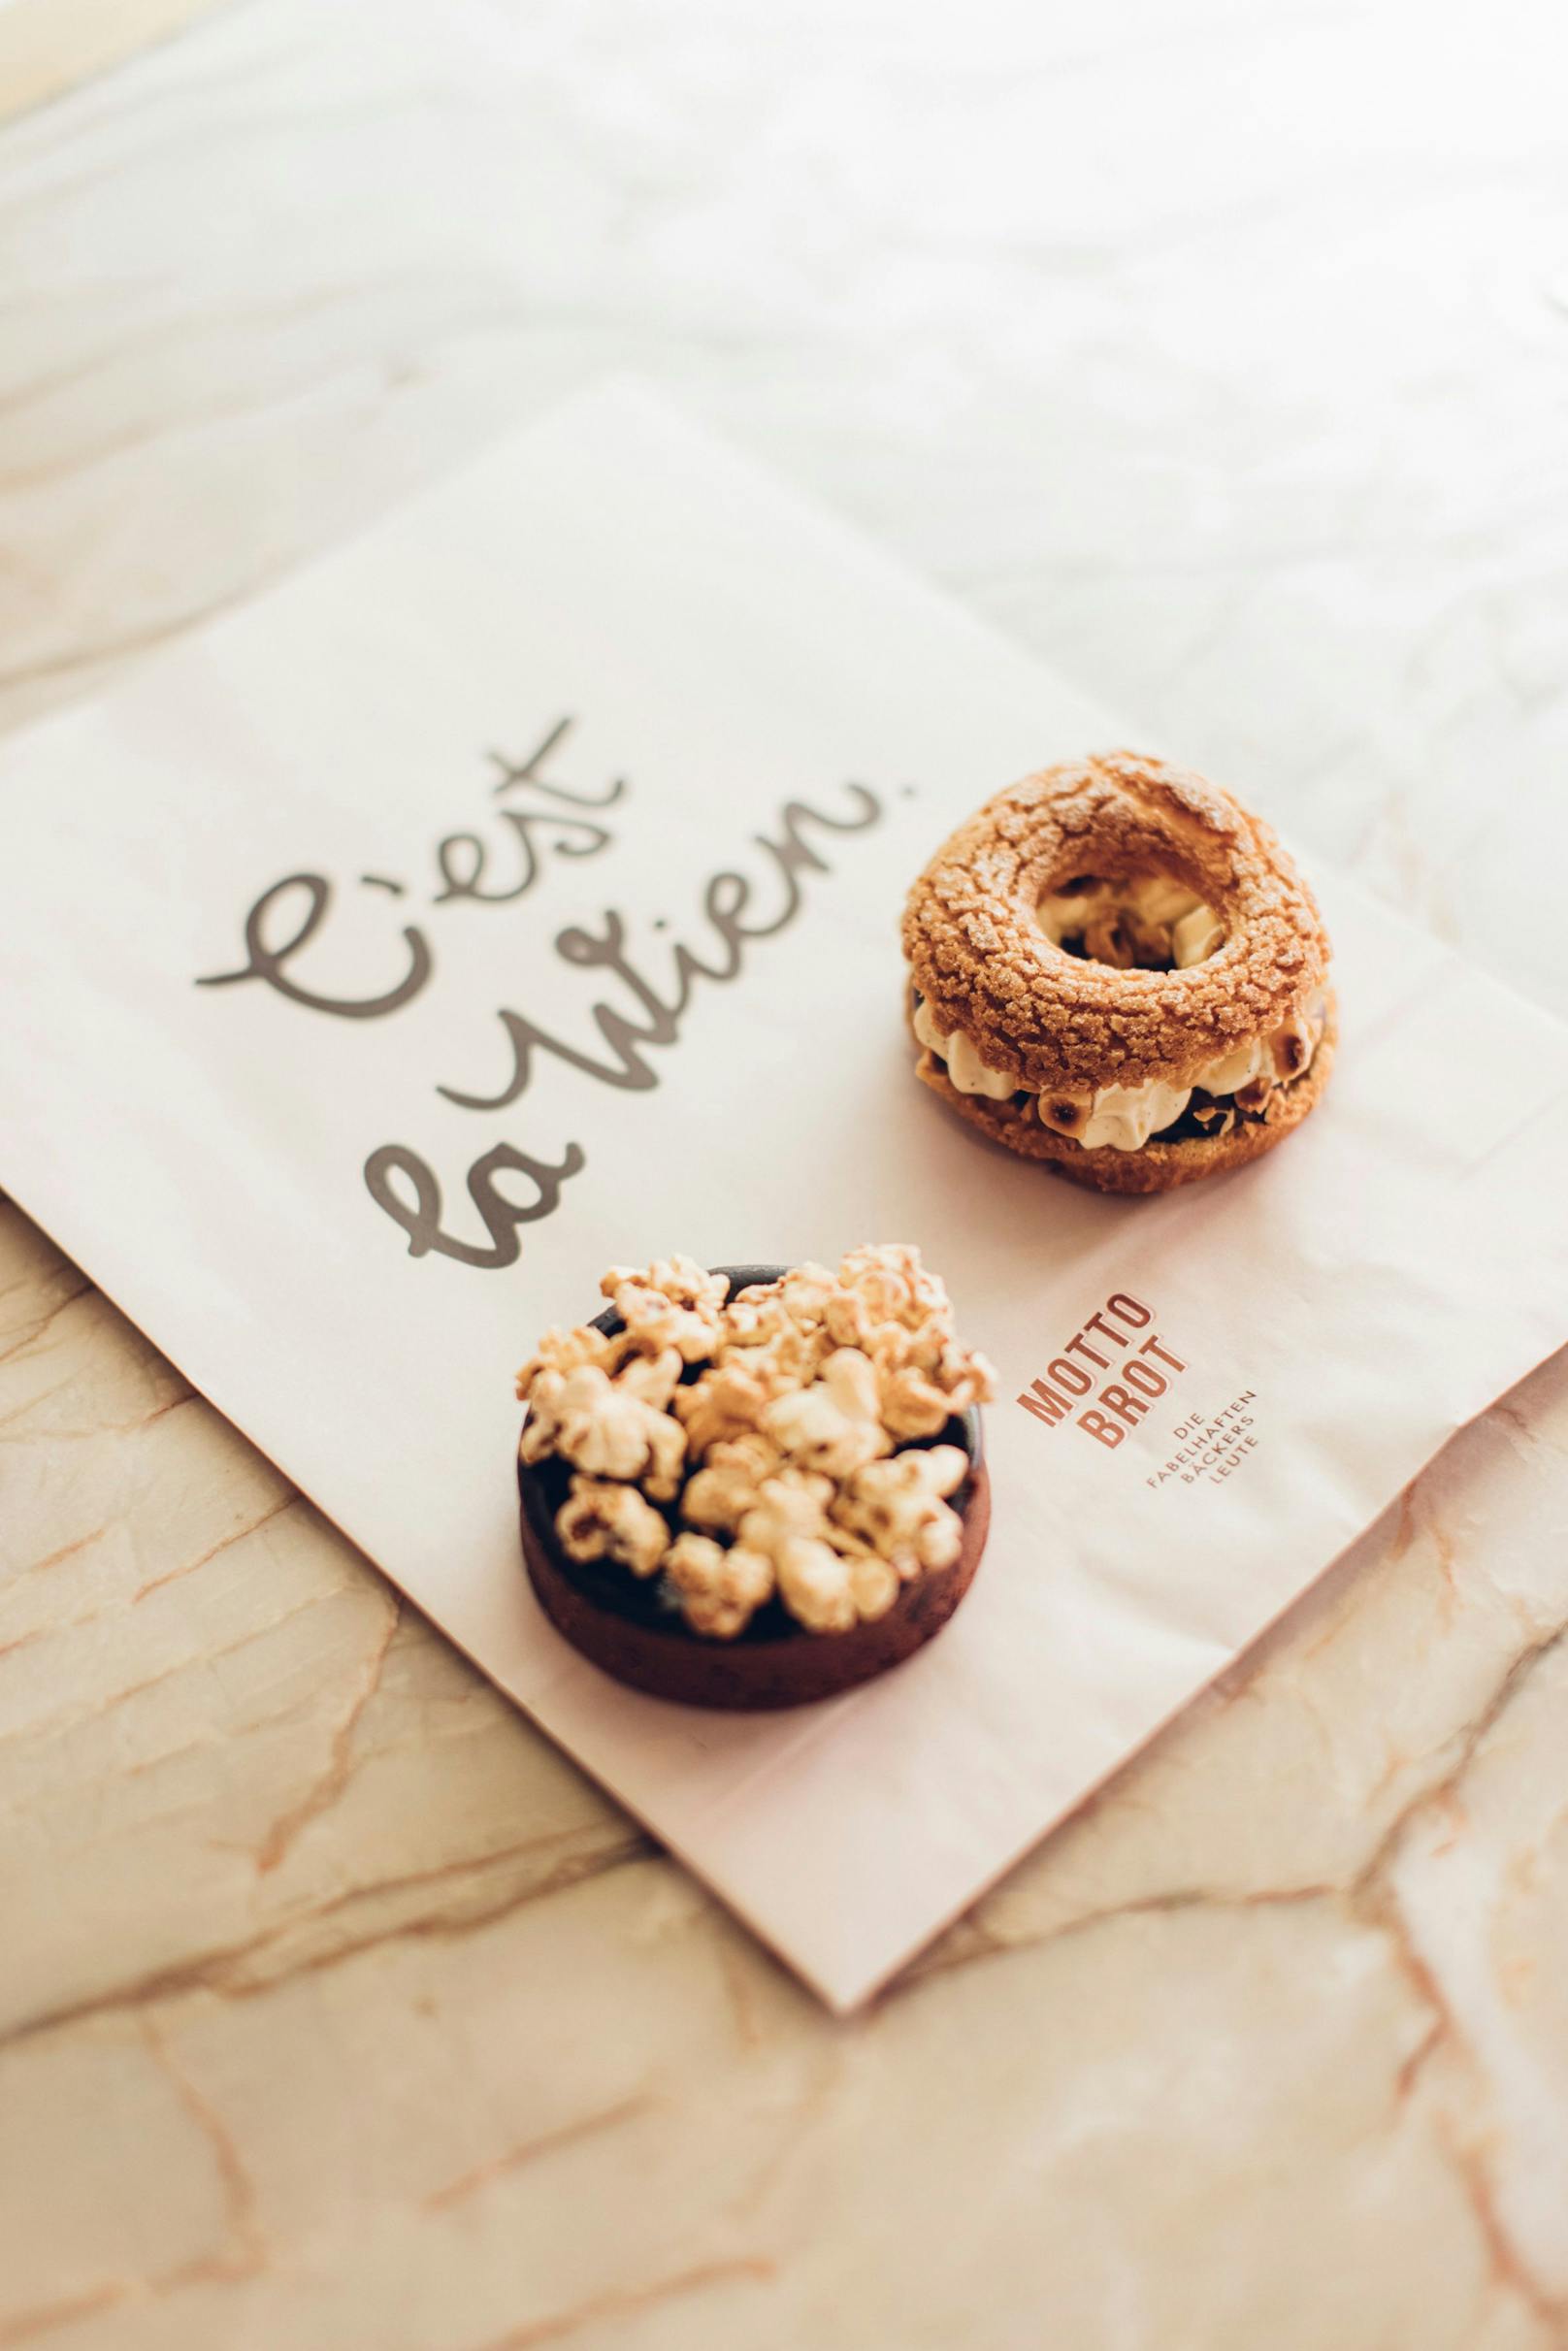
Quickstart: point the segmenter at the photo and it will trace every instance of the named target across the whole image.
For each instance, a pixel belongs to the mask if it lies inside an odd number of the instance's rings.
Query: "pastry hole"
[[[1192,967],[1214,956],[1227,936],[1222,920],[1190,886],[1168,873],[1145,873],[1112,878],[1087,873],[1057,884],[1037,901],[1036,918],[1048,941],[1065,954],[1117,968],[1166,971]]]

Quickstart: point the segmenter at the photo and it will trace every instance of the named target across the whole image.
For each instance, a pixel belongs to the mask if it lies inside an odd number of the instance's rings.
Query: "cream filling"
[[[1086,1148],[1107,1147],[1121,1151],[1139,1150],[1156,1132],[1172,1124],[1186,1109],[1192,1091],[1158,1081],[1151,1081],[1140,1087],[1108,1087],[1095,1092],[1090,1116],[1077,1139]]]
[[[1017,1079],[986,1065],[964,1031],[942,1032],[927,1000],[923,997],[914,1012],[913,1029],[918,1040],[945,1061],[952,1083],[962,1093],[996,1099],[1008,1098],[1019,1090]]]
[[[1156,1079],[1134,1087],[1107,1086],[1094,1092],[1087,1121],[1074,1137],[1085,1147],[1135,1151],[1181,1116],[1196,1089],[1221,1096],[1233,1094],[1260,1077],[1272,1082],[1299,1077],[1309,1069],[1323,1032],[1326,1010],[1325,993],[1320,988],[1308,1000],[1296,1022],[1258,1036],[1200,1068],[1189,1087]],[[952,1084],[962,1093],[1001,1100],[1021,1090],[1013,1079],[984,1063],[970,1040],[962,1030],[943,1033],[924,997],[916,1008],[913,1025],[917,1038],[945,1061]],[[1282,1068],[1284,1040],[1297,1035],[1299,1026],[1305,1026],[1307,1049],[1298,1068]]]
[[[1166,876],[1155,875],[1118,881],[1097,881],[1088,888],[1047,895],[1039,902],[1035,914],[1045,936],[1058,947],[1066,936],[1084,936],[1089,957],[1122,968],[1136,960],[1135,949],[1141,943],[1154,960],[1168,955],[1178,968],[1188,968],[1207,959],[1225,939],[1225,926],[1217,914],[1190,889]],[[1116,953],[1109,934],[1120,932],[1121,951]]]

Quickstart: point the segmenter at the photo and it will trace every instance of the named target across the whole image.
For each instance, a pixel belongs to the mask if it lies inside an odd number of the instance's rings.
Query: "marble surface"
[[[1264,1645],[856,2021],[835,2024],[439,1641],[13,1207],[0,1227],[0,2339],[63,2351],[512,2351],[562,2340],[590,2351],[1542,2351],[1568,2338],[1568,1361],[1552,1362],[1458,1440]],[[631,364],[1123,709],[1145,741],[1207,764],[1542,1002],[1568,1011],[1548,863],[1567,846],[1562,645],[1568,638],[1568,165],[1554,14],[1504,0],[1481,23],[1401,4],[1345,10],[1119,0],[1090,12],[669,0],[352,7],[249,0],[0,130],[0,724],[78,696],[608,365]]]

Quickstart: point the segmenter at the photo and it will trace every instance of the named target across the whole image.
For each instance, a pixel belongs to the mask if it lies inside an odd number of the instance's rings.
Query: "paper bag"
[[[896,925],[906,885],[956,820],[1029,767],[1125,739],[1125,729],[840,529],[623,387],[586,397],[88,707],[15,740],[0,758],[8,843],[0,879],[0,1179],[146,1331],[465,1650],[836,2006],[858,2002],[1212,1678],[1385,1507],[1446,1437],[1568,1337],[1561,1174],[1568,1121],[1565,1032],[1329,873],[1313,874],[1336,945],[1340,1059],[1322,1105],[1284,1148],[1235,1174],[1152,1201],[1097,1198],[984,1143],[914,1082]],[[979,1580],[950,1628],[903,1668],[842,1699],[776,1717],[705,1716],[630,1694],[578,1658],[540,1617],[519,1562],[512,1375],[544,1326],[594,1313],[603,1267],[682,1250],[707,1262],[828,1259],[865,1239],[917,1242],[1001,1378],[987,1422],[995,1518]],[[1112,1444],[1059,1369],[1135,1349],[1159,1385]]]

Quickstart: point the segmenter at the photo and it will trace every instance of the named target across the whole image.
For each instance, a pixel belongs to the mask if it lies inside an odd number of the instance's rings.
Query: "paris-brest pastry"
[[[1203,776],[1154,758],[1120,750],[1046,768],[997,794],[940,847],[909,893],[902,930],[918,1076],[956,1112],[1000,1144],[1083,1185],[1117,1192],[1156,1192],[1248,1161],[1284,1140],[1317,1104],[1329,1072],[1336,1031],[1327,938],[1313,897],[1268,828]]]

